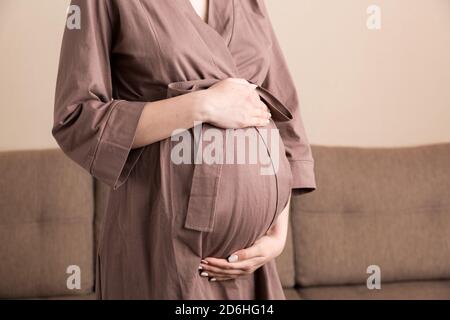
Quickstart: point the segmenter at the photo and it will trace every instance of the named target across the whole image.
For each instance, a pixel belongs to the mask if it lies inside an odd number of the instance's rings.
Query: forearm
[[[278,253],[281,254],[281,252],[284,248],[287,236],[289,219],[290,203],[290,198],[285,208],[279,215],[274,223],[267,233],[268,236],[274,237],[278,239],[282,245],[281,249],[282,250]]]
[[[133,148],[138,148],[169,138],[176,129],[188,129],[193,127],[195,121],[205,121],[204,92],[199,91],[172,98],[149,103],[145,106],[140,119],[136,133],[135,139],[133,144]]]

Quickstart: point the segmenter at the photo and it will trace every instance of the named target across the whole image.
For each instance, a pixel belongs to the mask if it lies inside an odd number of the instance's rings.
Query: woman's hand
[[[255,86],[242,79],[230,78],[217,83],[206,90],[201,90],[175,97],[147,103],[140,118],[133,143],[133,149],[142,147],[171,137],[175,130],[192,128],[197,121],[209,123],[217,127],[225,129],[238,129],[255,126],[266,126],[271,116],[266,105],[261,100]]]
[[[251,84],[243,79],[230,78],[219,82],[203,92],[203,102],[206,120],[209,123],[217,127],[225,129],[237,129],[255,126],[266,126],[269,122],[271,115],[266,105],[261,100],[256,90],[256,85]]]
[[[278,217],[276,222],[266,234],[255,242],[251,247],[237,251],[230,256],[228,260],[209,257],[202,260],[199,268],[201,276],[207,277],[212,281],[223,281],[235,279],[239,277],[248,275],[253,273],[259,268],[281,254],[284,248],[287,235],[290,200],[288,204]]]

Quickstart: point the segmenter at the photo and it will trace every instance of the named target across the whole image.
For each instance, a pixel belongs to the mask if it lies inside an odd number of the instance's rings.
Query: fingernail
[[[204,268],[201,266],[199,266],[198,269],[201,270]]]
[[[204,277],[208,277],[208,273],[206,272],[202,272],[200,275]]]
[[[237,262],[238,260],[238,256],[234,254],[232,255],[228,258],[228,262]]]
[[[218,280],[215,278],[212,278],[209,280],[213,282],[216,281]]]
[[[202,260],[200,261],[204,264],[208,264],[208,261],[204,260]]]

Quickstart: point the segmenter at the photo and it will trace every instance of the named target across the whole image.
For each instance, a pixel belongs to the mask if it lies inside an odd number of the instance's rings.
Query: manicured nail
[[[208,261],[204,260],[202,260],[200,261],[204,264],[208,264]]]
[[[211,278],[210,281],[213,282],[218,280],[215,278]]]
[[[206,272],[202,272],[200,275],[203,277],[208,277],[208,273]]]
[[[232,255],[228,258],[228,262],[232,263],[233,262],[237,262],[238,260],[238,256],[234,254]]]
[[[201,266],[198,267],[199,270],[203,270],[203,267]]]

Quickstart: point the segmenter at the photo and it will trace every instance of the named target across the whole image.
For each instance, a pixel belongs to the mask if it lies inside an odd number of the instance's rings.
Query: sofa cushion
[[[294,197],[292,201],[292,220],[295,251],[296,281],[300,286],[365,284],[368,277],[367,268],[373,264],[381,268],[381,282],[389,282],[415,280],[450,279],[450,143],[427,146],[389,149],[379,148],[374,149],[313,146],[318,188],[315,192]]]
[[[93,289],[93,193],[93,183],[91,177],[58,150],[44,150],[46,151],[0,152],[0,262],[0,298],[29,298],[53,296],[80,295],[91,293]],[[81,272],[81,290],[69,290],[66,283],[69,276],[66,272],[70,265],[80,266]]]
[[[370,290],[365,286],[360,285],[328,287],[315,287],[298,289],[299,299],[316,300],[450,300],[450,281],[421,281],[419,282],[404,282],[383,284],[379,290]]]
[[[286,300],[300,300],[301,298],[301,297],[298,290],[294,288],[287,288],[289,289],[284,289],[284,293],[286,298]]]
[[[83,301],[91,300],[89,301],[96,300],[97,300],[97,296],[96,293],[91,293],[86,295],[66,296],[59,296],[49,297],[37,299],[29,299],[32,300],[42,300],[42,301],[46,300],[53,301],[53,300],[60,301],[74,301],[78,300]]]

